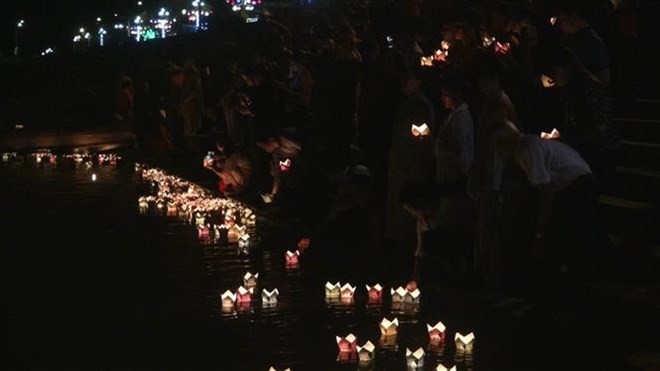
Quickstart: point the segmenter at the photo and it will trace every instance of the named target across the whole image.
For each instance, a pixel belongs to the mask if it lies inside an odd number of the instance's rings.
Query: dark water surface
[[[267,370],[271,365],[280,370],[356,370],[357,364],[338,364],[335,335],[356,334],[359,346],[369,340],[378,346],[380,332],[377,325],[383,317],[400,319],[397,348],[378,349],[374,370],[406,370],[405,348],[425,347],[427,371],[442,363],[448,367],[457,365],[459,370],[536,369],[535,364],[562,364],[562,357],[578,368],[555,367],[551,369],[603,369],[595,359],[603,358],[602,365],[610,364],[608,351],[618,347],[603,338],[612,334],[606,326],[557,328],[545,319],[502,319],[481,298],[429,289],[422,292],[422,302],[418,312],[392,313],[388,293],[382,306],[367,306],[364,285],[376,282],[350,282],[358,286],[355,303],[347,305],[325,303],[323,281],[341,276],[322,277],[306,269],[304,256],[299,270],[287,270],[284,265],[284,251],[289,248],[276,227],[259,226],[260,242],[246,253],[233,246],[199,243],[194,227],[175,219],[153,214],[139,215],[137,203],[139,185],[132,166],[90,168],[72,164],[53,165],[17,161],[0,165],[3,261],[6,265],[7,287],[2,304],[6,320],[5,338],[9,343],[9,369],[86,369]],[[251,307],[223,314],[219,305],[220,293],[238,288],[246,271],[260,272],[258,290],[279,288],[281,298],[276,308],[262,308],[259,294]],[[440,319],[447,327],[447,345],[430,354],[425,324],[435,324]],[[455,332],[476,332],[474,354],[456,354],[452,340]],[[570,340],[572,330],[582,331],[586,343]],[[406,282],[379,282],[388,290]],[[92,171],[99,177],[95,183],[91,181]]]

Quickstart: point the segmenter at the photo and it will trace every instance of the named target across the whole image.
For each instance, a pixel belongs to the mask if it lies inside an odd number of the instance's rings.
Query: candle
[[[221,305],[224,309],[225,308],[233,307],[235,303],[237,298],[235,294],[227,289],[221,296]]]
[[[262,291],[262,304],[266,306],[271,306],[277,304],[279,293],[278,289],[275,289],[269,292],[268,290],[264,289]]]
[[[251,296],[253,292],[253,288],[247,289],[246,288],[242,286],[240,287],[239,287],[236,293],[236,302],[239,303],[250,303],[251,301]]]
[[[355,353],[357,350],[357,338],[352,334],[350,334],[345,337],[336,336],[336,340],[340,353]]]
[[[424,350],[420,347],[414,352],[407,348],[406,349],[406,357],[407,365],[409,369],[418,369],[424,367]]]
[[[355,290],[356,290],[356,287],[351,286],[348,282],[346,284],[342,286],[340,290],[340,294],[342,299],[353,299]]]
[[[430,129],[426,123],[421,123],[423,124],[419,125],[412,124],[411,128],[411,132],[414,138],[422,138],[428,136],[430,132]]]
[[[382,286],[379,284],[377,284],[373,286],[366,285],[366,287],[368,295],[368,302],[372,304],[375,303],[381,303],[382,301]]]
[[[297,249],[295,252],[287,251],[285,254],[285,263],[287,268],[294,268],[298,266],[299,262],[299,257],[300,253]]]
[[[243,277],[244,286],[247,288],[252,288],[257,286],[257,282],[259,275],[259,273],[253,274],[249,272],[247,272]]]
[[[427,332],[428,330],[430,344],[434,345],[438,345],[443,342],[444,342],[445,338],[445,334],[446,328],[444,324],[440,321],[433,326],[427,324]]]
[[[380,331],[381,331],[381,335],[385,337],[394,337],[397,335],[399,322],[397,318],[395,318],[391,321],[386,318],[383,318],[379,325]]]
[[[457,332],[455,335],[455,340],[456,350],[460,352],[468,352],[472,351],[475,338],[475,336],[473,332],[468,333],[467,335],[463,335]]]
[[[374,359],[375,345],[368,340],[363,346],[357,346],[357,350],[359,362],[364,365],[371,363]]]
[[[326,298],[336,298],[340,297],[341,291],[341,287],[339,282],[332,284],[330,282],[326,282],[325,287],[325,294]]]

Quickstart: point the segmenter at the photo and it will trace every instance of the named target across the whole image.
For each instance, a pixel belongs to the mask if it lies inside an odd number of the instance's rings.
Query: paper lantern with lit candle
[[[292,166],[292,163],[290,159],[286,159],[283,161],[279,161],[279,167],[280,171],[285,172],[291,171],[290,170]]]
[[[295,252],[287,251],[285,254],[285,264],[287,268],[293,268],[298,267],[299,263],[299,257],[300,253],[297,249]]]
[[[198,238],[200,238],[204,239],[209,237],[210,235],[210,227],[207,225],[198,225],[197,229],[198,231]]]
[[[223,308],[227,308],[234,307],[237,298],[235,293],[232,292],[228,290],[221,294],[221,305]]]
[[[340,295],[342,299],[353,299],[356,288],[356,287],[351,286],[348,282],[341,287],[340,291]]]
[[[385,337],[393,337],[397,336],[398,330],[399,322],[397,318],[395,318],[391,321],[386,318],[383,318],[379,325],[380,331],[381,331],[381,335]]]
[[[369,364],[374,361],[375,352],[375,348],[374,344],[368,341],[362,346],[357,346],[358,359],[360,364],[365,365]]]
[[[460,352],[471,352],[473,348],[475,337],[474,333],[472,331],[466,335],[462,335],[461,333],[455,333],[455,340],[456,350]]]
[[[253,292],[253,288],[247,289],[246,288],[242,286],[240,287],[239,287],[236,293],[236,302],[239,303],[250,303],[251,301],[251,296]]]
[[[262,301],[263,305],[270,306],[276,305],[278,300],[279,294],[279,290],[275,289],[269,292],[268,290],[264,289],[262,291]]]
[[[149,202],[148,202],[146,197],[140,197],[138,200],[138,205],[140,210],[142,211],[146,211],[149,207]]]
[[[433,65],[434,57],[432,56],[427,56],[429,57],[423,56],[420,59],[420,65],[423,67],[432,67]]]
[[[391,289],[392,304],[393,303],[403,303],[405,299],[407,292],[406,288],[400,287],[395,290],[396,289]]]
[[[258,276],[259,278],[259,273],[253,274],[249,272],[247,272],[243,277],[244,286],[247,288],[253,288],[257,286]]]
[[[339,298],[341,294],[341,286],[339,282],[332,284],[330,282],[326,282],[325,287],[325,294],[326,298]]]
[[[404,301],[405,303],[409,303],[418,304],[420,299],[421,293],[419,289],[415,289],[413,290],[406,290],[406,293],[404,297]]]
[[[336,336],[336,340],[340,353],[355,353],[357,350],[357,339],[354,334],[350,334],[345,337]]]
[[[429,337],[429,341],[431,345],[438,345],[445,341],[445,334],[446,328],[444,324],[440,321],[433,326],[427,324],[427,329]]]
[[[424,358],[425,354],[423,348],[420,347],[414,352],[407,348],[406,349],[406,361],[408,369],[418,369],[424,367]]]
[[[561,138],[561,135],[559,131],[555,128],[553,128],[553,129],[550,133],[542,132],[541,132],[540,136],[541,138],[546,140],[557,139]]]
[[[206,220],[203,214],[199,213],[195,213],[195,224],[199,226],[200,225],[204,225]]]
[[[249,247],[250,243],[250,238],[249,234],[245,233],[239,237],[238,244],[239,247]]]
[[[427,137],[430,133],[430,129],[428,125],[425,122],[420,125],[411,124],[411,132],[414,138],[423,138]]]
[[[457,371],[457,367],[455,366],[454,366],[450,368],[445,367],[445,366],[441,364],[436,367],[436,371]]]
[[[269,367],[271,368],[267,371],[279,371],[273,367]],[[285,369],[281,371],[291,371],[291,369],[289,368],[287,368]]]
[[[382,293],[383,287],[379,284],[377,284],[373,286],[366,285],[366,287],[368,295],[368,301],[370,304],[381,303],[382,301]]]

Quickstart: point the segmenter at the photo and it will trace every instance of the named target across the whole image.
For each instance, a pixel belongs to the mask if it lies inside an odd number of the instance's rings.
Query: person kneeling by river
[[[403,209],[416,220],[417,243],[414,255],[414,267],[411,280],[407,286],[411,289],[415,289],[419,280],[439,276],[441,283],[468,283],[473,244],[474,216],[474,206],[465,198],[465,202],[458,208],[457,199],[451,190],[442,188],[429,181],[415,180],[406,183],[401,193],[400,199]]]
[[[220,154],[213,157],[212,161],[205,161],[204,166],[216,174],[220,179],[218,185],[219,190],[222,195],[235,195],[241,193],[249,184],[252,172],[252,166],[247,155],[239,149],[234,147],[230,142],[225,143],[217,143],[216,146]]]

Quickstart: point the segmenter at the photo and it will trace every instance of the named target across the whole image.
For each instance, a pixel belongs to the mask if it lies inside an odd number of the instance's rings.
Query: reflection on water
[[[51,197],[66,197],[67,201],[92,196],[96,203],[93,209],[83,203],[74,205],[70,212],[84,213],[89,223],[100,223],[111,232],[116,242],[101,245],[106,249],[123,248],[121,258],[114,259],[112,270],[121,277],[108,280],[106,292],[114,292],[113,304],[127,310],[102,311],[107,321],[125,324],[126,340],[140,350],[129,359],[149,365],[185,369],[266,370],[270,368],[298,370],[403,370],[424,363],[425,369],[457,365],[457,370],[475,370],[475,347],[453,342],[455,332],[438,305],[416,293],[400,291],[400,298],[391,296],[392,286],[373,282],[328,282],[305,269],[305,253],[300,253],[275,231],[256,227],[258,216],[244,214],[238,204],[224,204],[219,213],[206,209],[188,208],[187,199],[175,197],[163,198],[162,189],[151,182],[129,176],[117,169],[117,159],[94,163],[93,157],[60,157],[71,163],[43,155],[38,157],[6,156],[4,174],[22,178],[21,182],[39,179],[44,190],[41,201]],[[84,238],[78,240],[69,235],[58,234],[61,243],[69,243],[72,255],[89,249],[89,242],[109,235],[84,231]],[[437,324],[439,319],[447,322],[449,328],[431,336],[426,324]],[[58,270],[77,264],[72,256],[59,262]],[[167,185],[169,193],[182,189],[182,182]],[[99,250],[95,259],[101,260],[108,250]],[[391,323],[385,332],[381,327],[385,318]],[[33,212],[39,208],[28,203],[24,206]],[[106,215],[98,211],[104,208],[116,214]],[[92,184],[91,173],[97,173],[97,181]],[[76,306],[85,306],[79,297]],[[233,220],[225,218],[230,210]],[[240,240],[247,233],[249,240]],[[390,325],[396,321],[396,331]]]

